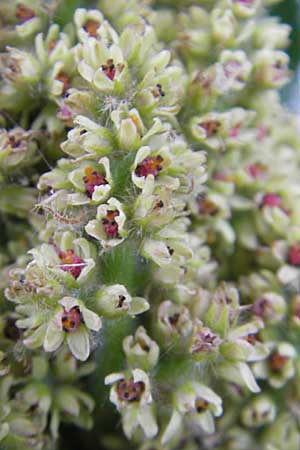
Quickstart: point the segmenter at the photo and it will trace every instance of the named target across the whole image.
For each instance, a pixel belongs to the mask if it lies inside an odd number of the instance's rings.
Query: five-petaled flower
[[[90,330],[93,331],[98,332],[102,325],[100,317],[96,313],[85,307],[84,303],[77,299],[70,297],[65,297],[59,301],[60,305],[54,316],[50,321],[46,331],[44,342],[44,349],[48,352],[52,352],[56,350],[66,341],[68,346],[74,357],[84,362],[88,357],[90,353]]]
[[[122,417],[122,421],[124,432],[130,439],[137,428],[141,427],[147,438],[151,439],[157,434],[158,428],[155,417],[149,377],[142,369],[133,369],[132,372],[124,373],[112,373],[105,378],[105,385],[112,385],[110,393],[110,401],[115,404]]]

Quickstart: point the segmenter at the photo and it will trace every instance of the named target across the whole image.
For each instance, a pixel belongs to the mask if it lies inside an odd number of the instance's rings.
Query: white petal
[[[90,349],[89,335],[84,325],[82,325],[74,332],[69,332],[67,336],[67,342],[71,352],[75,358],[79,360],[84,361],[89,357]]]
[[[178,433],[180,432],[182,424],[182,417],[177,410],[174,410],[172,414],[171,418],[164,432],[161,440],[162,444],[163,445],[164,445]]]
[[[215,429],[214,419],[210,411],[205,411],[205,412],[201,414],[197,414],[197,420],[197,421],[202,428],[207,434],[211,434],[214,433]],[[196,416],[196,415],[194,416],[195,418]]]
[[[100,318],[97,314],[90,310],[84,307],[82,307],[81,310],[84,321],[86,326],[90,329],[95,331],[99,331],[102,325],[101,319]]]
[[[38,328],[27,338],[23,340],[24,345],[28,347],[29,348],[33,349],[37,348],[43,344],[44,337],[46,332],[46,329],[47,325],[45,324],[46,325],[42,325]]]
[[[152,406],[146,405],[144,407],[139,410],[138,419],[138,421],[148,439],[154,438],[155,436],[158,432],[158,428],[154,415]]]
[[[138,416],[139,408],[134,405],[133,406],[126,408],[123,415],[123,421],[122,419],[123,429],[125,434],[128,439],[132,439],[131,438],[138,425]]]
[[[118,381],[123,380],[125,377],[123,373],[113,373],[111,374],[106,376],[104,380],[104,384],[107,385],[113,384],[117,382]]]
[[[78,301],[77,299],[72,297],[66,297],[68,296],[64,297],[58,302],[68,311],[74,307],[74,306],[78,306]]]
[[[62,343],[64,339],[64,333],[61,327],[54,318],[49,324],[47,329],[46,334],[43,345],[46,352],[52,352],[58,349]]]
[[[148,310],[149,310],[150,306],[146,299],[145,299],[141,297],[133,297],[131,303],[130,307],[129,314],[132,315],[140,314]]]

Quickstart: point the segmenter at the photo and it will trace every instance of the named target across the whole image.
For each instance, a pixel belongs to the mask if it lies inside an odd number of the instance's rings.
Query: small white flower
[[[47,327],[44,343],[44,347],[45,351],[52,352],[58,349],[66,339],[69,348],[75,358],[84,361],[87,359],[90,353],[90,341],[89,330],[95,331],[99,331],[102,325],[100,317],[95,313],[84,306],[83,302],[71,297],[64,297],[59,303],[61,305]]]

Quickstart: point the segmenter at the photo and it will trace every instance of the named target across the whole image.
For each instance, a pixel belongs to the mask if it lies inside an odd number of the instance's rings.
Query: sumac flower
[[[114,373],[105,377],[105,385],[112,385],[110,392],[110,401],[115,404],[122,417],[122,421],[124,432],[130,439],[137,428],[141,427],[144,433],[147,438],[152,438],[157,434],[158,430],[154,413],[150,382],[148,375],[142,369],[135,369],[128,373]]]
[[[48,352],[52,352],[56,350],[62,345],[65,340],[70,350],[75,358],[84,361],[87,359],[90,353],[90,330],[98,332],[102,325],[100,317],[97,314],[85,307],[83,302],[71,297],[65,297],[59,301],[60,306],[54,316],[50,321],[47,327],[44,342],[44,349]]]

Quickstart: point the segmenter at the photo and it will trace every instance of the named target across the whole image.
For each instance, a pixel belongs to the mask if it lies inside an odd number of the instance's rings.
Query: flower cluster
[[[286,49],[290,28],[267,16],[266,8],[273,0],[183,1],[100,0],[94,9],[77,8],[64,22],[64,2],[25,0],[0,9],[3,14],[5,47],[0,57],[0,221],[4,238],[0,237],[0,284],[6,298],[1,293],[0,338],[0,441],[3,448],[53,450],[58,444],[61,431],[68,446],[68,428],[58,428],[63,421],[89,430],[87,441],[108,449],[127,448],[126,441],[102,427],[102,423],[113,422],[106,394],[120,415],[123,432],[130,445],[141,450],[212,449],[233,450],[298,450],[300,445],[300,370],[298,346],[300,327],[300,280],[299,161],[299,119],[282,108],[277,90],[290,80]]]

